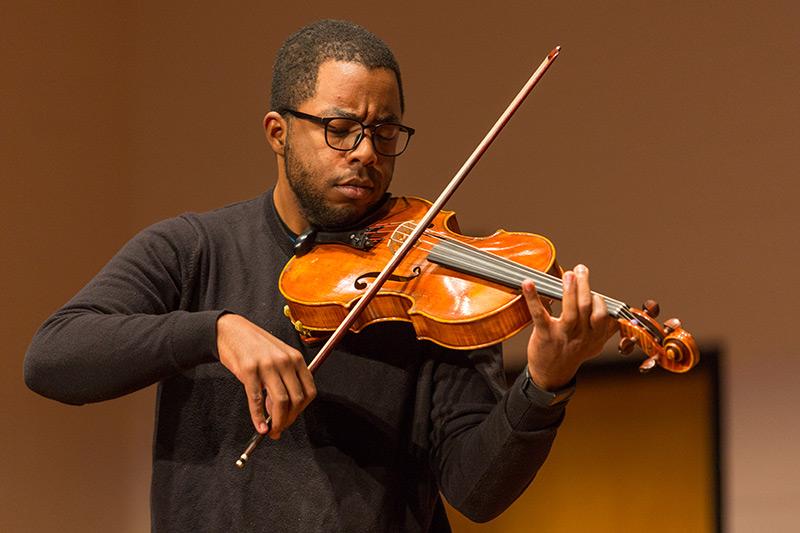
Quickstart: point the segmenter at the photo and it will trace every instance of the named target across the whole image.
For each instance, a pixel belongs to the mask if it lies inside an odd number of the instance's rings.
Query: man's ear
[[[263,120],[263,125],[267,141],[274,153],[283,157],[287,133],[287,123],[283,116],[274,111],[270,111],[265,116]]]

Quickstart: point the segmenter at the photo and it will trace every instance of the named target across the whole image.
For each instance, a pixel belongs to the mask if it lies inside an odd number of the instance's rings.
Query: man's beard
[[[353,225],[364,217],[365,213],[360,212],[357,206],[348,205],[336,206],[329,205],[325,197],[325,189],[328,185],[324,180],[315,177],[309,169],[299,160],[295,158],[288,142],[285,149],[286,178],[297,200],[304,216],[313,227],[328,229],[346,228]]]

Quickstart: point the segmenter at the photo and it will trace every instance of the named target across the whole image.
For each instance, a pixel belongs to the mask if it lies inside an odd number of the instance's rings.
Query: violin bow
[[[415,245],[425,230],[455,192],[527,97],[559,55],[561,47],[557,45],[544,59],[452,179],[416,226],[413,232],[408,236],[379,274],[336,329],[328,338],[320,350],[307,367],[313,373],[332,352],[334,348],[386,282],[397,267]],[[245,450],[236,461],[236,466],[242,469],[257,446],[266,436],[257,432],[249,440]],[[271,415],[267,419],[267,425],[271,427]]]

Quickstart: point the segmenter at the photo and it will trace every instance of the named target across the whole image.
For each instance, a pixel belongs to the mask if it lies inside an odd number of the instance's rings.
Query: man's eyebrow
[[[363,121],[360,116],[352,112],[336,107],[331,107],[322,111],[322,116],[327,117],[339,117],[352,119],[361,122]],[[388,122],[399,122],[399,118],[393,113],[391,113],[378,117],[374,123],[376,124]]]
[[[399,117],[398,117],[392,113],[390,113],[390,114],[379,117],[376,121],[376,123],[383,123],[390,122],[399,123]]]

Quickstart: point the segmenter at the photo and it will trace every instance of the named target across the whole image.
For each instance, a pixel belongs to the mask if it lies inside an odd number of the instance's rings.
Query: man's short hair
[[[290,36],[279,49],[273,69],[272,88],[270,105],[272,110],[283,113],[287,109],[295,109],[304,101],[314,96],[319,68],[325,61],[332,60],[358,63],[369,69],[384,68],[392,70],[396,76],[400,97],[401,111],[405,110],[400,70],[397,61],[388,46],[379,38],[364,28],[349,21],[333,20],[322,20],[306,26]]]

